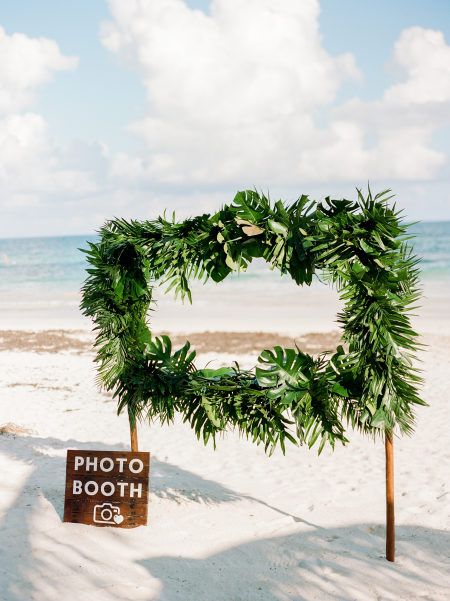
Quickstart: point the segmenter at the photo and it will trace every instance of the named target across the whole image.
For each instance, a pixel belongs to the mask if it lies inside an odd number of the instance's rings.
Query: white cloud
[[[282,3],[271,0],[216,0],[211,7],[211,16],[189,9],[183,0],[129,1],[110,0],[110,7],[115,21],[102,27],[103,44],[140,70],[148,95],[148,116],[130,128],[147,143],[148,155],[142,158],[140,167],[132,160],[132,173],[140,171],[152,179],[169,182],[224,182],[239,179],[248,183],[261,180],[261,173],[270,174],[280,182],[298,175],[305,139],[318,143],[321,137],[314,125],[312,115],[315,110],[332,102],[342,81],[359,75],[352,55],[331,56],[322,48],[318,28],[319,4],[315,1],[286,0]],[[124,165],[123,155],[118,161]]]
[[[385,90],[380,100],[367,102],[354,99],[333,111],[333,118],[348,126],[354,126],[376,142],[360,147],[360,155],[365,152],[364,170],[371,179],[389,178],[411,180],[431,180],[448,161],[446,154],[432,147],[433,134],[441,128],[450,124],[450,46],[446,44],[442,32],[416,27],[403,30],[394,47],[394,64],[404,77],[402,82],[393,85]]]
[[[391,87],[384,94],[385,101],[398,104],[419,103],[437,103],[450,101],[450,46],[446,42],[442,32],[418,27],[413,27],[403,31],[395,45],[394,53],[395,61],[406,72],[407,80]]]
[[[178,185],[297,185],[301,182],[350,181],[357,182],[387,178],[406,179],[428,179],[434,177],[445,162],[446,156],[432,147],[432,136],[436,127],[448,121],[448,111],[444,104],[450,97],[450,50],[441,32],[416,27],[402,31],[394,49],[394,61],[405,80],[388,88],[377,102],[366,102],[356,99],[336,107],[336,94],[345,79],[360,77],[352,54],[332,56],[323,49],[319,29],[319,2],[291,0],[213,0],[209,15],[188,8],[184,0],[128,0],[109,0],[113,21],[103,25],[101,36],[104,45],[140,73],[147,90],[148,104],[146,117],[129,129],[144,141],[146,151],[133,156],[121,152],[112,162],[112,174],[120,178]],[[319,113],[326,126],[319,126],[316,118]]]
[[[50,79],[55,71],[71,69],[77,65],[77,58],[62,55],[56,43],[52,40],[44,38],[31,38],[21,33],[6,34],[0,26],[0,113],[7,113],[18,112],[25,108],[32,102],[36,88]]]
[[[236,189],[255,186],[292,200],[300,192],[310,192],[312,196],[351,194],[354,187],[370,180],[376,188],[389,186],[401,192],[412,218],[418,218],[433,202],[435,216],[444,217],[449,193],[438,180],[448,160],[444,152],[433,147],[433,133],[450,121],[450,49],[441,32],[415,27],[402,31],[393,49],[393,62],[399,79],[370,102],[355,98],[340,104],[337,96],[345,81],[363,81],[352,54],[333,56],[323,48],[319,27],[319,0],[214,0],[209,15],[189,9],[184,0],[109,0],[112,21],[102,27],[102,42],[130,68],[137,70],[146,88],[148,101],[144,118],[129,127],[132,137],[141,141],[138,152],[110,152],[105,143],[80,140],[55,144],[50,124],[33,109],[38,90],[58,72],[75,68],[78,59],[64,56],[54,41],[0,32],[0,203],[2,214],[0,235],[11,235],[10,223],[15,221],[21,234],[91,231],[113,215],[148,219],[168,207],[183,216],[210,210],[231,199]]]
[[[46,152],[46,124],[44,120],[40,115],[33,113],[26,113],[22,114],[10,114],[0,120],[0,146],[2,150],[0,158],[0,171],[4,177],[10,172],[16,174],[17,171],[21,171],[25,163]]]
[[[32,105],[38,88],[52,77],[55,72],[76,68],[77,58],[65,56],[61,53],[57,44],[52,40],[44,38],[32,38],[20,33],[7,34],[0,27],[0,200],[3,209],[22,208],[26,206],[39,206],[41,201],[50,195],[70,196],[74,194],[92,193],[95,189],[91,175],[84,170],[70,168],[64,155],[65,150],[57,146],[50,135],[46,121],[41,115],[26,109]]]

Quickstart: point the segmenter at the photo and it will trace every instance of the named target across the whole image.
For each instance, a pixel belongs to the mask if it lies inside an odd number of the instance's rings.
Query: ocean
[[[0,291],[28,294],[35,294],[45,290],[46,293],[74,293],[78,292],[86,276],[85,270],[87,266],[85,255],[78,249],[87,247],[86,240],[94,240],[94,236],[65,236],[59,237],[24,238],[16,239],[0,239]],[[414,226],[410,231],[416,236],[411,242],[417,255],[421,258],[421,270],[423,280],[450,281],[450,222],[423,222]],[[287,277],[280,280],[279,275],[271,273],[264,264],[258,262],[246,273],[242,273],[234,278],[242,283],[249,279],[269,283],[276,279],[278,283],[288,281]]]

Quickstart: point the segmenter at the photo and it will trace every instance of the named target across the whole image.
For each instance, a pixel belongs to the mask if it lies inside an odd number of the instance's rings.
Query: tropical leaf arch
[[[408,244],[407,228],[395,206],[390,205],[389,191],[364,197],[359,190],[357,201],[327,199],[319,204],[304,195],[291,205],[278,201],[273,203],[264,195],[250,190],[238,192],[233,201],[213,215],[205,214],[181,221],[164,217],[142,222],[113,219],[100,230],[100,238],[85,251],[90,265],[83,289],[82,310],[95,321],[97,360],[100,382],[117,399],[119,413],[126,409],[133,423],[137,418],[171,422],[177,413],[190,423],[199,438],[214,441],[217,434],[233,427],[270,451],[280,444],[284,453],[286,440],[311,446],[318,441],[320,453],[326,443],[345,442],[348,425],[372,436],[397,428],[410,434],[414,420],[414,405],[423,404],[416,389],[421,379],[412,363],[418,343],[408,316],[419,296],[417,260]],[[297,285],[310,285],[316,273],[336,288],[345,307],[338,316],[344,344],[331,353],[313,357],[298,348],[263,350],[254,370],[241,370],[238,365],[217,369],[199,369],[194,366],[195,352],[188,343],[174,351],[169,337],[152,335],[148,318],[153,300],[153,286],[161,281],[177,296],[191,300],[190,282],[195,279],[221,282],[231,273],[244,269],[256,258],[263,258],[272,268],[290,276]]]

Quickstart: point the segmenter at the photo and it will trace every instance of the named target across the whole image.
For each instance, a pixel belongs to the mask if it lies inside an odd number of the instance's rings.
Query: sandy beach
[[[0,1],[0,601],[450,601],[450,2],[334,2],[322,0],[104,0],[76,2]]]
[[[38,321],[32,329],[9,313],[11,327],[0,332],[1,391],[3,401],[0,413],[0,470],[2,482],[0,501],[0,600],[5,601],[92,601],[141,600],[182,601],[369,601],[443,601],[450,598],[450,508],[448,433],[450,417],[446,383],[450,360],[450,335],[439,322],[436,310],[427,306],[428,322],[422,317],[422,341],[427,345],[421,356],[425,384],[422,392],[430,407],[419,408],[415,436],[396,439],[396,486],[397,562],[391,565],[384,558],[384,451],[381,439],[374,442],[353,433],[350,444],[322,454],[288,445],[286,456],[277,451],[271,458],[232,431],[219,440],[216,451],[198,442],[188,426],[177,421],[173,426],[139,425],[140,449],[151,451],[149,526],[131,530],[101,529],[62,522],[66,449],[129,450],[129,431],[126,416],[116,417],[115,401],[97,388],[91,334],[85,323],[76,329],[51,329],[52,320]],[[177,345],[188,337],[198,352],[198,363],[229,364],[234,360],[251,368],[260,349],[278,344],[289,346],[295,343],[312,354],[334,349],[339,340],[338,326],[330,319],[328,330],[314,331],[304,322],[290,333],[284,329],[292,307],[285,298],[281,303],[281,321],[260,322],[260,329],[217,331],[215,322],[203,316],[204,329],[186,333],[191,322],[181,320],[171,332]],[[316,307],[304,304],[318,322],[326,312],[335,318],[335,306],[327,300]]]

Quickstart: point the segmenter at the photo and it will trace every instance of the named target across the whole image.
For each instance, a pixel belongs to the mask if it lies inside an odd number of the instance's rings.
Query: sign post
[[[128,414],[129,419],[130,433],[130,447],[132,452],[138,452],[138,444],[137,425],[135,417],[131,415],[130,411]]]
[[[393,435],[392,431],[385,433],[385,449],[386,471],[386,559],[391,562],[395,562],[395,521],[394,498],[394,458]]]
[[[112,527],[131,528],[147,524],[150,454],[146,452],[128,452],[77,450],[67,450],[64,522],[73,522],[103,527],[107,526]]]

